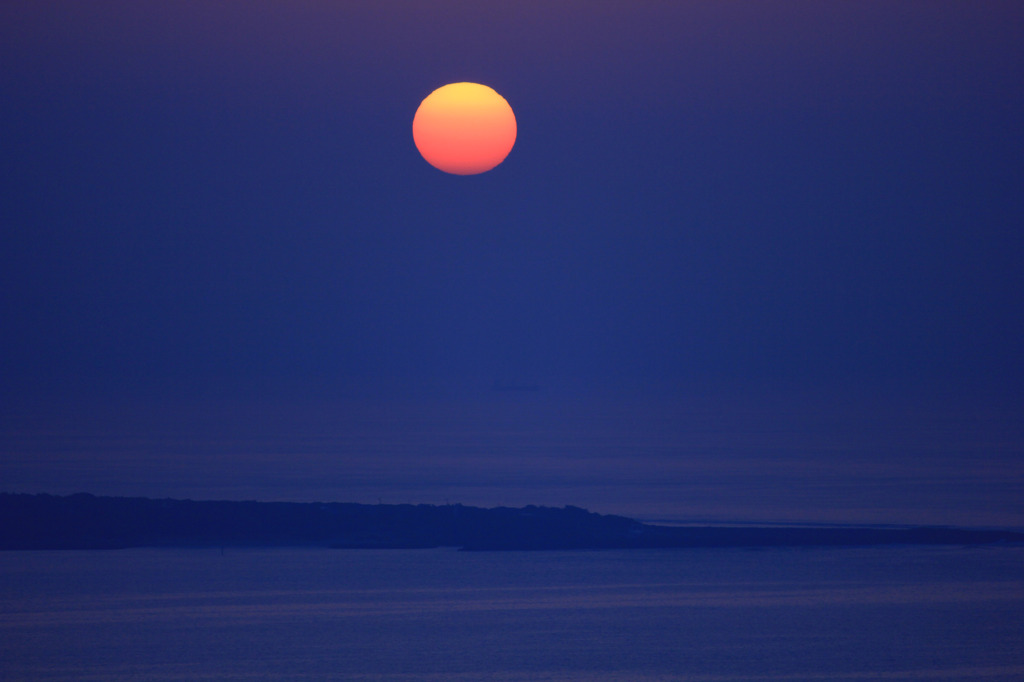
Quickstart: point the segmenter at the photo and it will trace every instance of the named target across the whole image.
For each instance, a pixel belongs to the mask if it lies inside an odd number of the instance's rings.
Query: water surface
[[[139,549],[109,552],[9,552],[0,554],[0,670],[10,680],[236,679],[467,680],[1016,680],[1024,678],[1024,548],[902,548],[468,553],[451,550],[388,551],[300,549],[237,550]]]

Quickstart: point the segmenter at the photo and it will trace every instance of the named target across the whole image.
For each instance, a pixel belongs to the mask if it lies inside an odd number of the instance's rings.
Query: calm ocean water
[[[386,551],[302,549],[141,549],[107,552],[0,552],[0,678],[7,680],[636,680],[1024,680],[1024,547],[993,548],[926,548],[468,553],[451,550]]]

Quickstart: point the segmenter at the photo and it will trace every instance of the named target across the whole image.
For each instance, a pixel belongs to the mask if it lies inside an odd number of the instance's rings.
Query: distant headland
[[[881,545],[973,545],[1024,542],[1024,532],[943,527],[860,527],[698,526],[676,527],[647,524],[620,516],[596,514],[577,507],[483,508],[459,505],[252,502],[248,501],[203,501],[95,496],[83,493],[65,496],[0,493],[0,550],[83,549],[109,549],[139,547],[318,546],[338,548],[415,548],[456,547],[465,550],[546,550],[747,547],[868,546]]]

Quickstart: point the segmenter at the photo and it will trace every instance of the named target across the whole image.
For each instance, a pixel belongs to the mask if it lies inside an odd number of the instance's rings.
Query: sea
[[[449,548],[422,550],[335,550],[323,548],[143,548],[108,551],[0,552],[0,677],[4,680],[384,680],[604,681],[975,680],[1024,681],[1024,546],[983,547],[929,547],[492,552],[467,552]]]

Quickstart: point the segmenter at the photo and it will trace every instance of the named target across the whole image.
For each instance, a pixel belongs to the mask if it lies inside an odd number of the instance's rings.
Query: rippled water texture
[[[133,550],[109,552],[9,552],[0,554],[0,673],[8,680],[228,679],[471,680],[1018,680],[1024,678],[1024,583],[1020,576],[1024,548],[908,548],[750,551],[744,550],[465,553],[451,550],[382,551],[295,549],[253,550]]]

